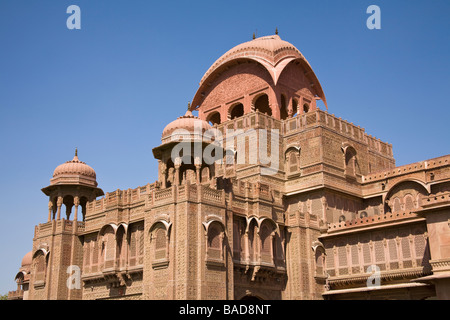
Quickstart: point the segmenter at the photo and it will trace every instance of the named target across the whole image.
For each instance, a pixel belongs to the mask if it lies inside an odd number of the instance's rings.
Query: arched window
[[[357,155],[356,151],[353,147],[349,146],[348,146],[344,148],[344,160],[345,158],[344,169],[345,175],[349,177],[355,177],[356,175],[356,155]]]
[[[409,212],[415,209],[414,201],[413,196],[410,194],[406,194],[404,198],[405,207],[405,211]]]
[[[400,212],[401,210],[401,202],[399,198],[397,196],[393,201],[393,212]]]
[[[156,260],[163,259],[167,258],[167,254],[166,231],[162,224],[154,230],[154,259]]]
[[[298,171],[298,161],[297,156],[294,152],[290,152],[289,157],[289,172],[292,173]]]
[[[165,222],[157,221],[150,229],[150,239],[152,255],[152,264],[153,268],[158,268],[167,267],[169,262],[169,235],[170,225]]]
[[[125,229],[123,225],[122,224],[117,231],[116,239],[117,239],[116,260],[116,265],[122,268],[126,267],[126,262],[127,251]]]
[[[269,105],[269,100],[267,95],[265,94],[263,94],[256,99],[254,103],[254,107],[255,111],[257,110],[262,113],[266,114],[270,116],[272,115],[272,111]]]
[[[231,120],[242,116],[244,115],[244,107],[242,103],[238,103],[240,104],[233,105],[230,109],[229,112],[229,116]]]
[[[299,172],[300,167],[299,163],[300,159],[300,156],[299,151],[300,153],[300,148],[296,147],[291,147],[286,150],[285,155],[285,171],[290,174]]]
[[[104,270],[105,269],[112,268],[114,267],[115,255],[115,250],[116,246],[114,229],[110,226],[108,226],[104,229],[102,237],[102,245],[101,256]]]
[[[207,235],[207,260],[223,261],[223,228],[221,224],[217,222],[213,222],[208,226]]]
[[[317,246],[315,250],[315,276],[324,276],[326,275],[325,262],[326,255],[325,254],[325,250],[323,246]]]
[[[221,113],[217,112],[218,111],[210,113],[207,117],[207,122],[208,122],[212,125],[216,124],[220,124],[221,123],[221,119],[220,114]]]
[[[129,229],[129,245],[128,243],[129,256],[128,260],[131,267],[143,264],[144,246],[144,228],[143,223],[138,223],[130,225]]]
[[[42,250],[38,250],[35,254],[34,259],[34,265],[35,281],[34,279],[35,285],[41,285],[45,284],[46,276],[47,265],[47,261],[46,256]]]
[[[259,234],[260,240],[260,250],[259,254],[262,264],[271,265],[275,264],[274,257],[274,248],[275,248],[274,244],[276,225],[271,219],[265,219],[261,222]]]

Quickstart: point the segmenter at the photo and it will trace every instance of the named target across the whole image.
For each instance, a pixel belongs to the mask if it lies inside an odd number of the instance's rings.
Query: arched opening
[[[293,99],[292,101],[293,117],[296,117],[298,114],[298,103],[297,99]]]
[[[255,242],[256,238],[255,235],[257,231],[257,224],[255,219],[251,219],[248,229],[248,255],[250,262],[255,262],[256,258],[256,254],[255,250],[257,249],[256,240]]]
[[[34,255],[33,261],[34,277],[34,281],[35,285],[39,283],[45,283],[48,259],[48,254],[46,255],[42,250],[38,250]]]
[[[260,254],[261,262],[265,264],[273,265],[275,263],[274,259],[275,255],[274,249],[277,245],[274,245],[276,230],[276,226],[273,221],[269,219],[265,219],[261,224],[259,233],[260,235]]]
[[[200,173],[201,183],[203,183],[208,182],[210,179],[210,170],[209,166],[203,166],[201,169],[201,175]]]
[[[318,276],[324,276],[326,275],[325,270],[325,261],[326,257],[325,250],[322,246],[318,246],[315,251],[315,275]]]
[[[86,211],[88,199],[84,196],[83,195],[80,199],[80,203],[82,216],[82,221],[85,221]]]
[[[150,237],[152,244],[153,252],[153,256],[154,260],[164,260],[168,258],[168,232],[165,225],[161,222],[157,222],[151,229],[151,237]]]
[[[240,117],[244,115],[244,107],[242,103],[240,103],[231,107],[229,113],[230,119],[232,120],[236,118]]]
[[[206,120],[209,124],[213,126],[215,124],[220,124],[221,122],[221,120],[220,113],[216,111],[217,112],[213,112],[208,115]]]
[[[115,254],[116,245],[115,240],[115,232],[111,225],[107,225],[109,226],[106,226],[102,233],[101,246],[102,244],[101,251],[101,262],[103,265],[103,269],[114,268]]]
[[[74,204],[74,197],[70,195],[66,195],[63,199],[63,203],[66,209],[65,214],[66,212],[66,219],[69,220],[70,220],[70,216],[72,209],[72,208]]]
[[[288,114],[287,107],[286,98],[284,94],[281,94],[280,101],[280,119],[283,120],[287,119],[288,118]]]
[[[269,100],[267,95],[265,94],[263,94],[256,99],[254,103],[254,107],[255,111],[257,110],[262,113],[266,114],[270,116],[272,115],[272,111],[269,105]]]
[[[223,256],[222,250],[223,246],[223,229],[222,225],[218,222],[213,222],[208,226],[207,237],[207,258],[215,260],[222,260]]]
[[[116,253],[116,263],[120,268],[125,267],[126,267],[126,252],[127,254],[126,245],[126,234],[125,229],[123,225],[121,225],[118,229],[116,233],[117,244]]]
[[[144,227],[143,223],[135,223],[130,225],[128,229],[128,248],[129,252],[128,257],[128,265],[131,267],[138,265],[143,265],[144,245]]]
[[[169,159],[166,164],[165,179],[165,183],[167,188],[171,187],[174,184],[175,172],[173,160]]]
[[[356,150],[352,147],[348,147],[346,148],[345,149],[345,175],[353,177],[356,175]]]
[[[310,109],[310,108],[309,104],[305,103],[303,106],[303,113],[308,113]]]

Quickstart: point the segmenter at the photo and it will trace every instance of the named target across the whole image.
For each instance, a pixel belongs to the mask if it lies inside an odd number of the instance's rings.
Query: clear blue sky
[[[450,153],[450,105],[447,99],[450,87],[450,4],[449,0],[417,1],[346,0],[274,1],[158,1],[42,0],[38,1],[0,0],[0,166],[1,170],[0,189],[0,295],[15,289],[14,277],[18,270],[22,258],[31,248],[35,225],[46,222],[48,199],[40,190],[47,185],[56,166],[72,158],[77,146],[80,159],[96,169],[99,185],[105,192],[138,187],[157,180],[157,164],[150,150],[159,144],[164,126],[185,112],[187,104],[193,97],[203,74],[214,61],[233,46],[251,39],[254,31],[260,36],[273,34],[277,26],[281,38],[296,46],[308,59],[321,83],[328,101],[329,112],[365,128],[367,133],[392,144],[398,166]],[[381,10],[381,30],[369,30],[366,26],[367,6],[377,4]],[[81,8],[81,30],[67,30],[67,7],[73,3]]]

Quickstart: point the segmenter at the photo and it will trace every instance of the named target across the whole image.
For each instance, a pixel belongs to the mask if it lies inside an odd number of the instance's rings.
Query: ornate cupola
[[[66,214],[67,220],[70,220],[70,215],[73,207],[75,206],[75,212],[73,220],[78,220],[78,206],[81,205],[83,218],[84,221],[86,210],[86,203],[95,199],[100,196],[104,195],[103,191],[97,187],[96,174],[95,170],[84,162],[79,160],[76,148],[74,158],[56,167],[54,171],[52,179],[50,181],[50,185],[41,190],[49,197],[49,210],[48,221],[61,219],[61,208],[64,204],[66,208]]]
[[[213,128],[208,122],[197,117],[192,114],[191,106],[189,102],[186,113],[170,123],[164,128],[161,139],[161,145],[153,149],[154,157],[159,160],[159,179],[160,184],[163,188],[181,184],[188,181],[192,183],[211,182],[214,166],[212,161],[204,161],[204,149],[212,142],[205,133]]]

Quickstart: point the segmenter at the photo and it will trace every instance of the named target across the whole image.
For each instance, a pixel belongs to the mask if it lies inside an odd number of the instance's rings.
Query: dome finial
[[[278,35],[278,28],[276,26],[275,34]]]
[[[191,109],[191,104],[189,100],[187,110],[185,114],[185,117],[192,117],[193,115]]]
[[[256,38],[255,33],[254,31],[253,33],[253,39],[255,39]]]
[[[75,153],[76,158],[78,155],[77,148],[76,146]]]

